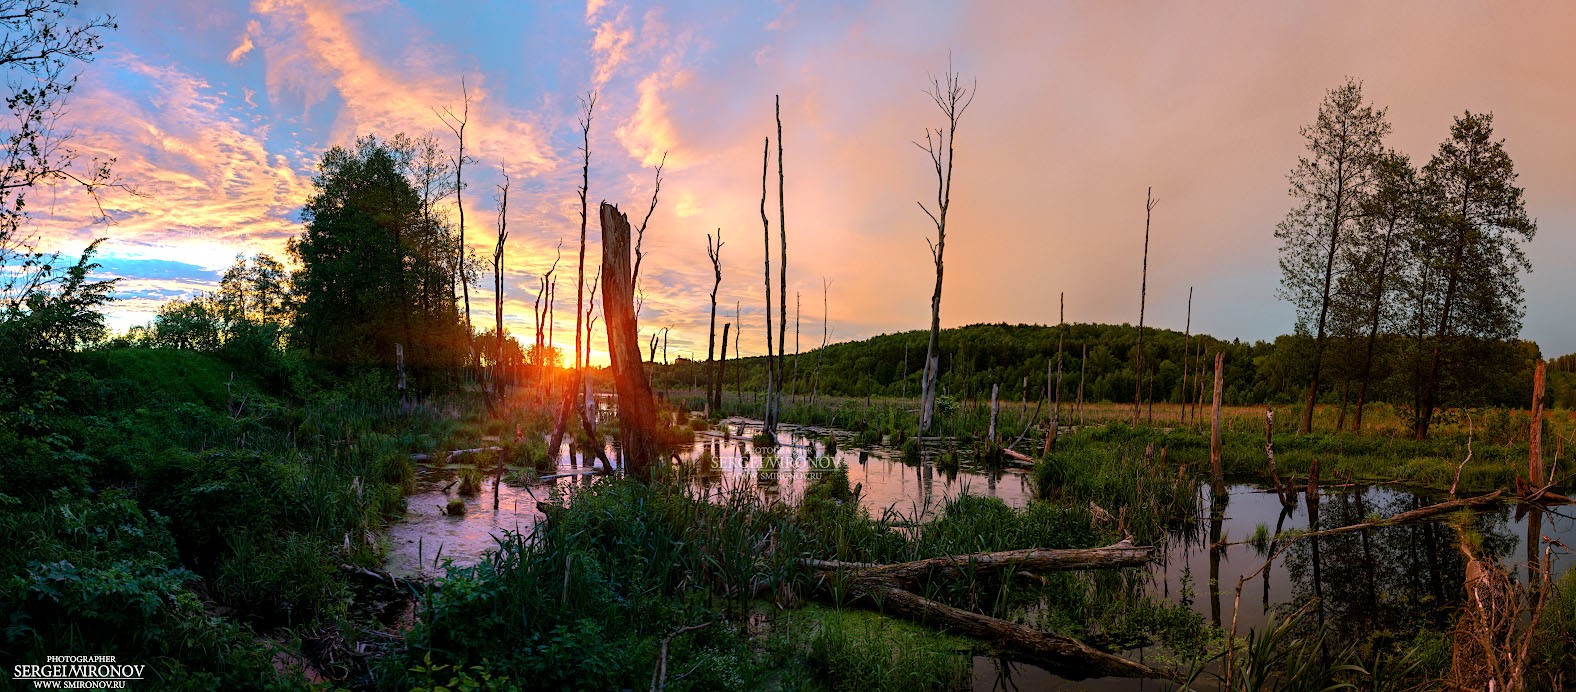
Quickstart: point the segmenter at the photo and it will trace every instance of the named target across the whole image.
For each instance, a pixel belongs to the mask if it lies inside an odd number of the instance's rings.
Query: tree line
[[[1065,402],[1083,401],[1134,404],[1139,382],[1136,368],[1139,331],[1134,325],[1080,324],[1053,326],[997,323],[942,329],[938,336],[938,393],[958,400],[985,399],[996,384],[1004,401],[1027,401],[1030,407],[1050,394]],[[1273,340],[1248,342],[1146,327],[1144,338],[1143,416],[1173,417],[1182,401],[1198,402],[1201,382],[1206,405],[1214,353],[1225,353],[1225,404],[1230,405],[1303,405],[1315,341],[1307,334],[1282,335]],[[924,360],[928,347],[929,330],[916,330],[827,345],[796,356],[819,366],[800,368],[801,377],[784,382],[785,395],[801,400],[813,396],[921,398]],[[1536,345],[1525,341],[1502,341],[1478,345],[1482,355],[1473,379],[1456,383],[1454,405],[1526,407],[1534,361],[1541,355]],[[1369,402],[1383,401],[1411,417],[1413,373],[1394,369],[1371,379]],[[727,391],[752,393],[765,385],[764,356],[735,360],[722,386]],[[670,365],[655,366],[658,387],[680,390],[704,379],[703,364],[680,357]],[[1550,377],[1549,401],[1556,406],[1576,407],[1576,374],[1567,379]],[[1322,390],[1318,403],[1341,406],[1347,413],[1343,427],[1349,427],[1355,416],[1355,402],[1348,397],[1343,407],[1340,388]],[[1397,352],[1405,347],[1405,335],[1381,335],[1377,349]],[[1063,374],[1058,389],[1046,372],[1054,370],[1061,338]],[[1339,381],[1357,364],[1333,358]],[[1554,360],[1556,364],[1576,363],[1575,355]]]

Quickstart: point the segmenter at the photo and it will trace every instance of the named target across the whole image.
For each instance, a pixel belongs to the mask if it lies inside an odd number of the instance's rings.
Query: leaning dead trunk
[[[660,452],[655,441],[656,416],[655,403],[642,367],[634,311],[634,281],[631,262],[630,227],[627,217],[613,205],[603,203],[599,209],[603,236],[603,305],[612,371],[618,396],[619,432],[626,470],[633,478],[651,480]]]
[[[1071,679],[1106,676],[1146,678],[1171,678],[1170,673],[1090,648],[1077,640],[929,600],[911,590],[925,579],[944,576],[953,577],[991,572],[1074,570],[1142,566],[1155,557],[1154,547],[1137,547],[1126,541],[1108,547],[1079,550],[1024,550],[942,557],[890,565],[828,561],[805,561],[823,580],[838,572],[856,600],[888,614],[939,628],[986,642],[1003,658],[1030,663]],[[827,596],[824,590],[816,595]]]

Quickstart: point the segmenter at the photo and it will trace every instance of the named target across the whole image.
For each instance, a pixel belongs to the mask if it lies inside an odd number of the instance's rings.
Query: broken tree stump
[[[603,202],[599,208],[603,239],[603,262],[602,279],[603,305],[611,365],[618,397],[620,439],[627,471],[639,480],[650,480],[660,455],[655,436],[656,424],[656,405],[641,361],[634,308],[634,278],[631,262],[630,226],[627,217],[614,206]]]

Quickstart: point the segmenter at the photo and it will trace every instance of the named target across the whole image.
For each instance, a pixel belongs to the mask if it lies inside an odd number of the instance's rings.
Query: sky
[[[114,223],[94,224],[92,201],[66,188],[29,198],[41,247],[71,255],[99,236],[105,273],[123,278],[109,321],[118,329],[147,322],[162,301],[211,289],[236,255],[267,252],[283,259],[322,152],[367,133],[451,136],[434,111],[460,106],[462,79],[472,97],[465,204],[468,241],[490,258],[499,170],[511,175],[505,326],[527,333],[537,281],[563,240],[558,343],[572,333],[574,253],[578,239],[579,97],[595,89],[590,196],[642,215],[651,196],[653,166],[667,154],[663,188],[644,243],[642,331],[669,327],[668,357],[705,357],[711,269],[705,253],[707,232],[724,237],[718,328],[742,306],[744,355],[764,353],[760,166],[763,137],[775,138],[774,96],[782,103],[790,315],[798,296],[803,351],[819,344],[823,311],[833,342],[927,327],[934,273],[927,241],[935,232],[917,201],[935,199],[934,171],[916,140],[945,123],[924,90],[951,65],[978,93],[958,127],[941,317],[943,327],[988,322],[1055,324],[1062,292],[1069,322],[1137,323],[1146,190],[1154,189],[1145,324],[1182,330],[1192,287],[1191,329],[1220,337],[1258,340],[1293,331],[1294,309],[1279,298],[1274,228],[1291,206],[1286,177],[1306,145],[1298,130],[1312,122],[1325,92],[1353,76],[1394,126],[1386,144],[1426,162],[1462,111],[1492,112],[1540,230],[1530,246],[1523,334],[1550,356],[1576,351],[1576,327],[1565,298],[1576,293],[1576,136],[1575,4],[1547,2],[875,2],[455,3],[378,0],[300,0],[121,2],[84,0],[83,13],[113,12],[119,24],[97,61],[84,67],[66,122],[84,156],[115,156],[115,171],[140,194],[108,193],[102,203]],[[471,292],[477,321],[491,314],[489,274]],[[594,274],[600,249],[593,205],[587,267]],[[598,333],[592,359],[605,363],[605,335]]]

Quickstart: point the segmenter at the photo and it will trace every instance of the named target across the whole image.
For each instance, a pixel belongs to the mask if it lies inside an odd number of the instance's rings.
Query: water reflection
[[[873,517],[892,512],[910,520],[932,517],[951,499],[966,493],[1000,498],[1011,507],[1025,506],[1033,492],[1026,473],[1019,471],[987,471],[964,464],[962,468],[938,474],[932,464],[904,464],[897,450],[886,447],[851,449],[852,434],[824,428],[779,426],[779,447],[756,449],[748,440],[761,430],[759,422],[743,419],[724,420],[725,431],[702,431],[680,454],[676,471],[697,489],[704,490],[738,479],[751,483],[765,495],[797,502],[810,482],[841,465],[847,465],[850,485],[859,490],[862,502]],[[441,570],[443,557],[463,566],[477,563],[485,552],[494,549],[505,531],[529,531],[543,515],[536,508],[537,499],[546,500],[554,484],[563,488],[592,483],[592,475],[572,475],[529,487],[504,484],[499,490],[499,510],[492,510],[493,483],[489,479],[480,495],[464,499],[467,511],[461,516],[447,516],[442,509],[456,493],[449,485],[463,465],[423,465],[418,468],[418,491],[407,498],[407,515],[388,530],[388,571],[399,576],[432,575]],[[559,457],[558,472],[571,474],[601,467],[595,455],[566,444]],[[609,443],[603,452],[617,465],[623,463],[617,445]],[[827,455],[827,436],[836,436],[836,453]]]
[[[1277,537],[1287,532],[1348,526],[1430,505],[1445,498],[1389,486],[1327,488],[1317,494],[1297,493],[1288,505],[1273,491],[1254,485],[1236,484],[1221,488],[1199,487],[1208,513],[1182,525],[1167,536],[1163,560],[1152,569],[1144,590],[1153,597],[1186,605],[1215,624],[1229,629],[1235,617],[1239,634],[1263,626],[1269,613],[1282,614],[1310,604],[1314,615],[1303,622],[1329,627],[1328,641],[1337,646],[1388,632],[1403,637],[1420,626],[1445,627],[1461,599],[1464,562],[1453,528],[1441,522],[1383,528],[1285,542]],[[776,449],[754,449],[748,439],[760,430],[757,422],[730,418],[727,432],[705,431],[679,455],[688,481],[701,490],[742,479],[768,494],[794,502],[815,478],[842,463],[872,516],[891,511],[910,518],[933,516],[949,499],[965,493],[997,497],[1012,506],[1024,506],[1033,495],[1027,474],[1015,471],[991,473],[975,468],[940,471],[932,463],[905,464],[891,448],[850,449],[852,435],[834,430],[784,426]],[[409,498],[406,518],[389,529],[389,572],[404,576],[435,572],[442,556],[462,565],[475,563],[505,530],[529,531],[541,517],[535,502],[548,496],[549,486],[499,487],[499,510],[493,511],[490,481],[478,497],[464,499],[468,510],[463,517],[444,516],[442,508],[453,493],[443,489],[454,477],[455,467],[427,467],[420,469],[420,491]],[[1568,513],[1498,509],[1478,513],[1472,521],[1482,558],[1499,561],[1525,580],[1541,577],[1544,538],[1576,546],[1576,522]],[[977,688],[1001,684],[1000,672],[1012,670],[1017,685],[1036,688],[1059,684],[1042,672],[1019,666],[1001,668],[985,659],[975,670]],[[560,474],[592,469],[595,456],[570,449],[559,459]],[[1101,680],[1078,683],[1082,689],[1156,689],[1154,681]],[[591,483],[591,475],[571,475],[554,481],[560,488]],[[1555,577],[1570,567],[1568,557],[1549,566]],[[827,456],[826,437],[836,436],[838,451]],[[616,446],[607,446],[607,455],[621,464]],[[1149,654],[1137,649],[1124,654],[1137,660]],[[1262,542],[1249,541],[1262,526]]]

